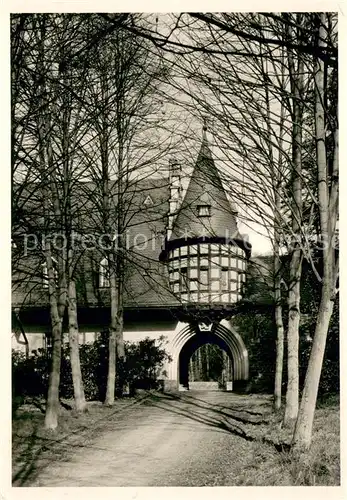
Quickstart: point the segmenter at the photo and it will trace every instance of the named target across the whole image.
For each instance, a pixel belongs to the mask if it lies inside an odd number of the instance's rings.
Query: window
[[[227,267],[228,269],[229,265],[229,258],[227,257],[221,257],[221,264],[223,267]]]
[[[205,255],[207,254],[208,256],[209,250],[209,245],[207,244],[200,244],[199,247],[200,251],[200,255]]]
[[[181,247],[180,250],[181,250],[180,255],[182,256],[186,256],[187,254],[187,247]]]
[[[209,205],[198,205],[197,207],[197,211],[198,217],[210,217],[211,215],[211,206]]]
[[[193,257],[191,258],[190,259],[190,266],[193,267],[198,267],[198,261],[197,257]]]
[[[181,268],[181,284],[182,290],[187,288],[188,286],[187,272],[187,268]]]
[[[213,265],[215,265],[219,266],[220,261],[219,260],[219,256],[212,256],[211,261]]]
[[[178,269],[180,265],[180,261],[178,259],[173,261],[172,262],[172,268],[174,269]]]
[[[233,268],[237,268],[237,259],[235,258],[231,258],[230,263],[230,267]]]
[[[144,203],[144,205],[147,206],[151,206],[153,205],[153,201],[150,195],[149,195],[145,198]]]
[[[200,273],[200,289],[207,289],[208,285],[208,271],[206,270],[201,270]]]
[[[244,274],[240,273],[238,275],[238,283],[237,281],[238,288],[238,292],[241,292],[243,287],[243,275]]]
[[[211,284],[211,290],[215,292],[215,291],[219,291],[219,281],[212,281]]]
[[[186,268],[187,266],[187,258],[181,258],[180,260],[180,264],[181,268]]]
[[[48,271],[47,264],[45,261],[42,265],[43,284],[44,288],[48,288],[49,284]],[[52,256],[52,260],[54,271],[54,276],[56,282],[58,278],[57,264],[57,260],[53,257]]]
[[[110,286],[109,271],[109,267],[107,258],[105,258],[101,261],[100,265],[99,284],[100,288],[106,288]]]
[[[190,281],[190,290],[193,291],[197,291],[198,289],[198,282],[196,281]]]
[[[211,244],[210,247],[211,250],[211,254],[218,255],[220,252],[220,245],[216,244]]]
[[[211,278],[220,278],[220,268],[212,267],[211,270]]]
[[[228,290],[229,286],[228,279],[228,269],[224,269],[226,268],[222,269],[221,278],[222,291],[223,290]]]
[[[197,279],[198,277],[198,269],[190,269],[190,276],[191,280],[193,278]]]
[[[236,282],[238,279],[238,273],[236,271],[232,270],[231,272],[230,270],[230,279]]]

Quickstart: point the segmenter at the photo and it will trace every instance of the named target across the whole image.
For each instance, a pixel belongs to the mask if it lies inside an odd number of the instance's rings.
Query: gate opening
[[[179,382],[181,390],[231,390],[233,378],[233,359],[232,354],[228,346],[224,340],[210,332],[205,332],[196,334],[188,340],[181,350],[179,357]]]

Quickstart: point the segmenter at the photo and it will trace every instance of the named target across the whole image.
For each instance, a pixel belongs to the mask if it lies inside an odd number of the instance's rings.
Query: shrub
[[[38,349],[33,351],[29,358],[28,358],[22,353],[12,350],[12,384],[14,396],[31,396],[38,397],[46,395],[48,386],[49,366],[49,356],[48,352],[42,349]]]
[[[118,375],[117,386],[118,394],[122,385],[127,384],[133,389],[158,389],[160,382],[158,378],[165,361],[170,359],[165,350],[165,337],[160,337],[157,342],[151,339],[147,338],[137,343],[125,342],[125,350],[126,358],[122,366],[118,360]],[[12,365],[13,397],[46,397],[47,392],[50,362],[50,353],[42,348],[32,352],[28,359],[23,353],[12,350]],[[102,332],[94,343],[80,346],[80,355],[82,375],[86,400],[104,400],[106,391],[108,363],[108,351],[107,332]],[[60,397],[73,398],[73,387],[68,345],[64,345],[62,349],[62,361],[60,385]]]

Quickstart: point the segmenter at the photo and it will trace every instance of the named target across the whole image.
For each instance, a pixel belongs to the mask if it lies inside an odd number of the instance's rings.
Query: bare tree
[[[158,111],[161,105],[156,88],[159,73],[162,74],[161,61],[157,54],[150,52],[145,41],[121,28],[103,39],[89,54],[88,90],[86,100],[85,112],[90,118],[89,138],[84,147],[84,164],[89,177],[95,185],[95,190],[90,196],[98,215],[90,222],[97,234],[105,236],[106,246],[98,253],[107,260],[110,301],[108,377],[105,404],[112,405],[114,401],[117,376],[117,363],[122,364],[124,360],[123,325],[123,313],[127,274],[132,266],[140,270],[145,265],[133,249],[126,247],[126,231],[136,224],[136,214],[143,212],[143,208],[136,205],[136,197],[141,191],[141,182],[159,166],[154,164],[169,152],[164,142],[161,146],[155,144],[159,139]],[[105,21],[95,16],[90,19],[92,28],[105,25]],[[163,218],[159,212],[155,217]]]
[[[314,337],[300,407],[293,438],[293,445],[295,449],[304,449],[309,447],[311,443],[312,427],[325,348],[329,325],[337,292],[336,288],[339,270],[339,260],[334,244],[338,215],[338,139],[337,105],[332,105],[332,114],[329,114],[325,104],[327,100],[327,81],[325,77],[328,68],[324,62],[317,57],[315,71],[315,121],[317,168],[318,205],[319,209],[321,239],[323,246],[323,266],[322,289]],[[334,24],[334,16],[322,12],[319,16],[317,43],[318,50],[325,51],[327,37],[331,40],[336,37],[336,28]],[[328,129],[333,135],[333,150],[332,167],[329,172],[326,146]],[[338,101],[335,94],[332,101]]]
[[[16,202],[20,208],[18,222],[23,225],[23,215],[25,210],[30,214],[32,225],[25,228],[41,233],[44,246],[37,245],[36,253],[43,252],[45,263],[45,279],[47,279],[51,312],[52,334],[52,358],[45,425],[53,429],[57,426],[59,402],[59,388],[62,339],[62,323],[68,300],[69,332],[71,350],[70,355],[75,393],[76,410],[83,410],[85,405],[78,350],[78,327],[74,295],[72,247],[70,249],[72,227],[71,222],[71,194],[75,180],[72,175],[72,165],[80,139],[83,134],[78,108],[72,98],[72,84],[66,72],[62,72],[60,62],[66,58],[66,48],[72,30],[76,28],[76,19],[62,16],[32,15],[13,20],[13,24],[23,26],[20,35],[21,50],[25,58],[14,63],[14,69],[20,63],[20,69],[14,77],[13,85],[20,89],[17,105],[13,115],[14,125],[19,124],[14,134],[12,147],[15,154],[14,159],[13,183],[18,181],[20,188],[16,190]],[[44,207],[42,226],[36,211],[32,212],[37,191],[41,191],[41,199]],[[38,269],[28,267],[31,273],[26,278],[30,283]],[[25,99],[26,88],[32,88],[34,92]],[[42,278],[38,282],[42,289]],[[74,81],[74,91],[78,90]],[[41,270],[41,261],[37,267]],[[60,245],[55,245],[60,238]]]
[[[284,421],[285,426],[296,419],[298,411],[299,397],[299,336],[300,314],[300,283],[302,271],[302,259],[303,255],[301,241],[300,229],[302,225],[302,207],[303,203],[302,184],[302,151],[303,121],[304,71],[303,61],[299,54],[294,54],[292,49],[288,47],[288,64],[290,84],[292,99],[292,162],[291,185],[291,206],[293,235],[297,235],[291,248],[291,255],[289,279],[287,344],[288,354],[288,375]],[[294,40],[301,39],[301,33],[302,15],[297,13],[295,21],[297,26],[295,33],[289,23],[286,27],[286,35],[288,44],[293,44]]]

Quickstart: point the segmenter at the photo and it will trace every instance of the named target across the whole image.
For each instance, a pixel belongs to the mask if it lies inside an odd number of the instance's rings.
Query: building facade
[[[247,349],[232,320],[235,309],[241,299],[251,252],[249,242],[238,232],[236,212],[226,195],[204,131],[201,147],[184,196],[182,196],[181,165],[175,161],[170,162],[169,178],[151,179],[127,185],[128,218],[126,225],[126,275],[124,281],[124,340],[138,341],[148,337],[152,339],[167,338],[167,350],[173,360],[164,367],[164,383],[167,390],[189,387],[188,367],[191,356],[198,348],[207,343],[217,344],[231,359],[229,382],[247,381],[249,369]],[[13,348],[29,350],[48,347],[50,340],[50,321],[46,273],[42,251],[39,244],[29,253],[27,240],[25,253],[20,245],[15,258],[12,301],[13,305]],[[76,267],[76,285],[78,296],[78,318],[81,343],[93,341],[101,330],[105,330],[109,323],[110,311],[107,260],[96,244],[81,250]],[[75,205],[76,232],[97,235],[100,221],[92,201],[99,187],[92,183],[86,183],[79,188],[81,192]],[[40,204],[39,199],[26,209],[31,215]]]

